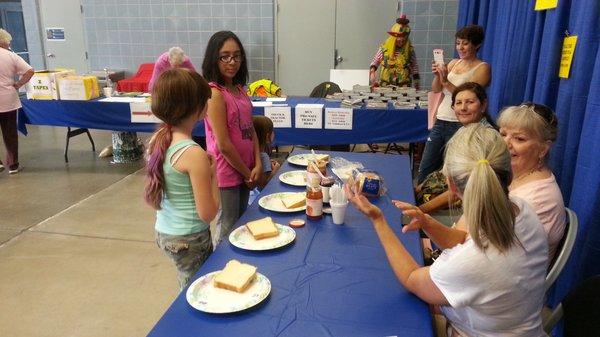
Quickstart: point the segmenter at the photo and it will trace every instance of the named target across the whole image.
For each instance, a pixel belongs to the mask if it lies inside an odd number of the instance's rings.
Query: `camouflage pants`
[[[178,280],[181,291],[189,284],[191,279],[211,253],[213,252],[210,231],[208,229],[204,231],[187,235],[170,235],[158,232],[155,232],[157,246],[162,249],[169,258],[174,262],[178,272]]]

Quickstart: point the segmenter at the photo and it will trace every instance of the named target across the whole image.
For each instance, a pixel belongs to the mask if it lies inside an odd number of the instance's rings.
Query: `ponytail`
[[[455,185],[463,201],[464,216],[472,239],[478,248],[486,250],[490,244],[501,252],[507,252],[518,239],[514,231],[515,217],[512,204],[508,196],[508,188],[511,178],[510,154],[506,145],[497,131],[477,123],[461,128],[448,143],[444,163],[444,173]]]
[[[484,159],[476,162],[468,178],[463,194],[463,206],[465,218],[469,228],[469,232],[476,246],[483,250],[488,247],[488,243],[492,245],[501,252],[507,251],[512,245],[516,239],[514,231],[514,218],[511,203],[505,190],[502,186],[498,177],[488,160]]]
[[[165,187],[164,185],[165,181],[164,176],[163,166],[165,159],[166,152],[172,140],[171,127],[163,123],[150,139],[148,147],[148,161],[146,167],[146,174],[147,180],[144,197],[147,203],[156,210],[160,210],[160,207]]]

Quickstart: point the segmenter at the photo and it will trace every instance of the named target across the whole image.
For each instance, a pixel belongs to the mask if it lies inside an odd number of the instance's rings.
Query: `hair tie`
[[[486,159],[482,159],[478,160],[477,164],[489,164],[489,161]]]
[[[165,124],[168,131],[169,129],[169,132],[172,128],[172,125],[170,124]]]

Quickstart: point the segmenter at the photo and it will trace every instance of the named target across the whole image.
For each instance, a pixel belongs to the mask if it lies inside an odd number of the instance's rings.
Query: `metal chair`
[[[578,221],[577,216],[574,211],[573,211],[566,207],[567,216],[568,220],[566,225],[565,232],[557,250],[558,253],[555,258],[546,276],[545,283],[545,290],[547,291],[552,285],[560,274],[566,264],[571,253],[576,239],[578,228]]]
[[[579,337],[596,336],[600,335],[600,320],[597,318],[600,317],[600,275],[596,275],[586,280],[569,293],[561,303],[559,303],[550,316],[543,324],[544,331],[550,335],[551,331],[562,318],[564,322],[564,336],[567,337],[575,336]]]

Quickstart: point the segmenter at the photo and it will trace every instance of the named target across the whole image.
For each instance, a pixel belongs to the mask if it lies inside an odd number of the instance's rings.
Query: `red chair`
[[[120,92],[148,92],[148,87],[154,68],[154,63],[147,63],[145,64],[141,64],[137,72],[133,77],[121,80],[117,82],[117,90]]]

